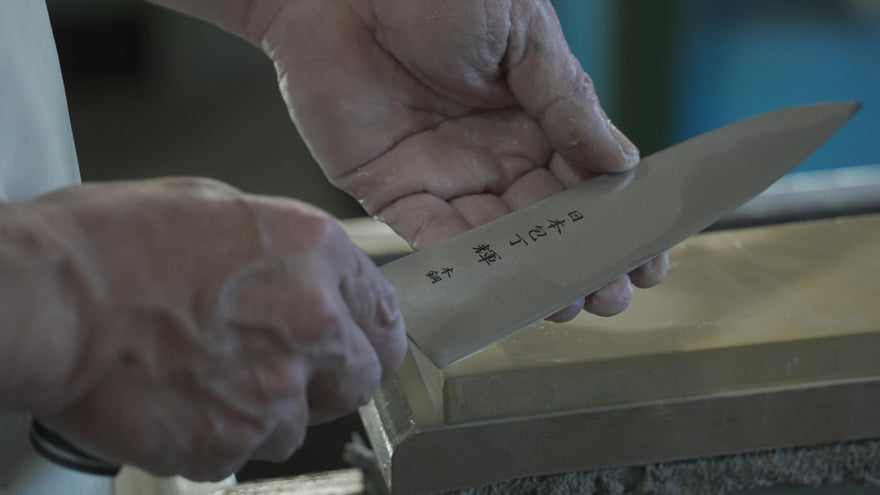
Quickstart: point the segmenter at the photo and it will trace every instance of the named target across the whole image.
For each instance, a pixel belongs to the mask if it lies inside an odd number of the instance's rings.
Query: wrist
[[[0,314],[4,315],[0,325],[0,362],[4,362],[4,371],[0,377],[0,410],[14,410],[38,414],[50,412],[64,407],[89,388],[88,381],[104,363],[95,354],[95,344],[101,340],[95,335],[89,317],[96,303],[97,290],[94,275],[85,259],[82,238],[64,208],[58,208],[51,200],[40,199],[21,203],[4,205],[0,210],[0,293]]]

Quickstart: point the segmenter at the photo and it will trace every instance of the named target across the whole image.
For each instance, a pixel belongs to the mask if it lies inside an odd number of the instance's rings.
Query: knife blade
[[[821,146],[861,107],[859,103],[827,103],[789,108],[746,119],[696,137],[641,159],[638,165],[628,172],[599,176],[528,207],[509,214],[446,241],[383,265],[380,269],[396,289],[408,335],[414,344],[440,369],[473,354],[550,315],[575,300],[598,289],[701,230],[764,190]]]

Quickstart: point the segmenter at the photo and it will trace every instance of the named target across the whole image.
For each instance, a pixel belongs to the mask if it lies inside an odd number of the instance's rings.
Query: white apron
[[[59,65],[45,4],[39,0],[1,0],[0,5],[0,200],[9,201],[25,200],[52,190],[79,182],[80,178]]]
[[[57,188],[76,183],[80,180],[59,65],[45,4],[34,0],[0,0],[0,201],[25,200]],[[29,417],[22,415],[0,414],[0,494],[60,493],[59,487],[70,494],[112,494],[112,485],[103,478],[55,468],[33,451],[28,439]]]

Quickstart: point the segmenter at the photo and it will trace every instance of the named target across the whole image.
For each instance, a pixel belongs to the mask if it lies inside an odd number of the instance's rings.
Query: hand
[[[43,354],[34,366],[52,368],[61,379],[42,383],[36,414],[43,424],[91,454],[113,461],[135,464],[157,474],[181,474],[195,480],[220,479],[237,470],[250,458],[284,460],[301,444],[307,425],[338,417],[364,403],[383,378],[394,372],[405,352],[406,341],[394,291],[371,261],[350,243],[337,221],[320,211],[296,201],[246,195],[220,183],[177,179],[72,187],[36,200],[29,207],[45,213],[44,221],[73,240],[68,251],[73,253],[54,288],[74,294],[83,317],[74,322],[78,338],[54,324],[32,335],[43,340]]]
[[[416,248],[429,246],[603,173],[626,170],[638,162],[638,151],[604,114],[591,82],[569,50],[549,1],[526,0],[440,1],[338,0],[319,2],[286,2],[279,8],[261,36],[261,45],[274,61],[292,118],[332,182],[361,201],[366,210],[389,224]],[[555,315],[557,322],[573,318],[582,308],[601,315],[617,314],[629,305],[633,284],[648,288],[663,279],[668,263],[664,254]]]

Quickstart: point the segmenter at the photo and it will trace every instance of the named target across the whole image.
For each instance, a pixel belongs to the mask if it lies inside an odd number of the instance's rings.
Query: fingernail
[[[607,123],[609,131],[618,143],[621,149],[622,154],[626,159],[632,165],[639,161],[640,153],[638,149],[614,124],[609,120]]]

